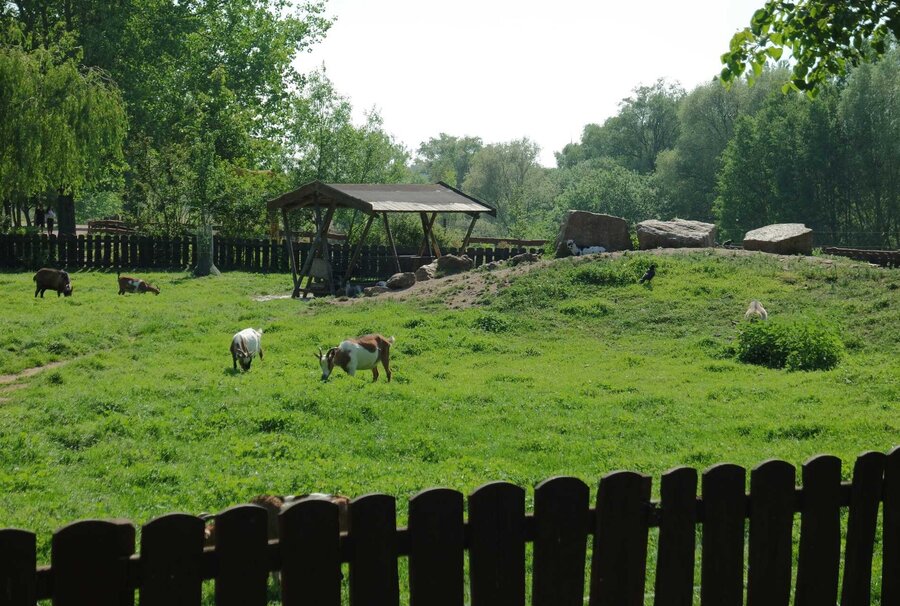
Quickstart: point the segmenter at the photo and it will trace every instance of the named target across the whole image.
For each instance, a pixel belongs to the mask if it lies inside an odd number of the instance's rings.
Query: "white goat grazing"
[[[566,242],[567,247],[574,256],[581,256],[590,254],[594,254],[606,252],[605,247],[599,246],[593,246],[582,248],[578,247],[574,240],[571,239]]]
[[[765,321],[768,317],[768,313],[758,300],[752,300],[745,314],[745,318],[752,321],[758,319]]]
[[[260,359],[263,359],[263,351],[261,345],[261,337],[263,333],[262,329],[247,328],[242,330],[234,335],[231,344],[230,349],[233,359],[233,367],[236,371],[238,362],[243,370],[249,370],[254,356],[258,353]]]

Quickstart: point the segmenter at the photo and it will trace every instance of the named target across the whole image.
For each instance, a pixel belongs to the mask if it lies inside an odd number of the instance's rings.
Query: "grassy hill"
[[[822,451],[843,457],[847,476],[855,456],[868,449],[885,451],[900,442],[900,331],[897,320],[900,273],[846,261],[705,252],[667,255],[643,254],[547,262],[532,270],[479,271],[421,286],[400,297],[335,304],[326,301],[254,300],[254,296],[284,293],[290,278],[236,273],[201,280],[175,274],[139,274],[162,287],[162,295],[117,295],[114,274],[73,273],[74,297],[34,299],[31,274],[0,274],[0,300],[5,328],[0,335],[0,375],[60,360],[65,364],[0,387],[0,525],[36,530],[46,559],[50,533],[64,523],[83,517],[127,517],[141,523],[168,511],[216,511],[261,493],[338,492],[352,496],[383,491],[404,500],[422,488],[441,485],[467,492],[485,482],[503,479],[528,487],[553,475],[575,475],[593,485],[608,470],[627,468],[655,475],[679,463],[701,468],[723,460],[751,466],[771,457],[797,464]],[[761,299],[772,318],[804,319],[837,327],[846,352],[838,365],[830,371],[792,372],[739,363],[733,353],[749,300]],[[313,351],[366,331],[394,335],[393,383],[371,383],[368,371],[351,378],[340,371],[324,384]],[[263,328],[265,357],[246,374],[234,373],[228,348],[232,333],[247,326]],[[659,267],[651,288],[635,283],[652,259]]]

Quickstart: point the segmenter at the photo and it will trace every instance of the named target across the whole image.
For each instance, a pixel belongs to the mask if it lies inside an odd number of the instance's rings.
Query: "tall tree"
[[[0,173],[0,199],[21,199],[51,190],[60,192],[59,229],[61,233],[75,233],[74,208],[71,202],[73,194],[105,177],[109,172],[108,167],[121,164],[126,122],[123,103],[117,88],[98,69],[80,69],[74,59],[62,58],[55,48],[30,51],[14,46],[0,46]]]
[[[659,153],[674,146],[679,133],[678,104],[685,92],[678,84],[669,84],[660,79],[651,86],[640,86],[634,89],[634,95],[621,100],[618,114],[607,119],[602,126],[591,124],[585,126],[580,144],[569,144],[557,156],[557,164],[561,167],[571,167],[579,162],[602,157],[611,157],[625,167],[643,173],[653,172]]]
[[[444,181],[453,184],[457,189],[461,189],[470,169],[473,157],[483,146],[482,138],[469,136],[461,137],[456,137],[441,132],[437,138],[433,137],[419,145],[418,152],[421,167],[428,180],[433,182]]]

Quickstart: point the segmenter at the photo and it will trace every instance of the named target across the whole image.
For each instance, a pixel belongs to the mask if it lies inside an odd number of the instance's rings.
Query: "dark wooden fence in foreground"
[[[266,510],[252,505],[231,507],[216,516],[217,547],[203,550],[204,521],[191,515],[171,514],[154,519],[141,528],[140,554],[135,554],[136,528],[126,520],[82,521],[63,527],[52,536],[50,567],[36,567],[35,534],[20,530],[0,530],[0,601],[9,605],[33,605],[36,599],[52,599],[54,604],[133,605],[137,589],[141,605],[200,605],[202,581],[214,579],[216,605],[259,606],[266,604],[268,571],[281,570],[283,604],[341,605],[342,563],[349,563],[349,604],[391,606],[407,591],[411,606],[463,606],[467,587],[472,606],[523,606],[526,598],[526,543],[532,543],[531,593],[534,606],[583,606],[587,582],[590,605],[640,606],[652,600],[656,606],[692,605],[696,558],[699,562],[701,606],[738,606],[752,606],[788,606],[793,589],[795,606],[830,605],[856,606],[870,604],[879,513],[882,509],[880,599],[882,606],[900,605],[900,446],[889,453],[868,452],[856,459],[851,482],[842,483],[841,460],[831,456],[816,456],[801,467],[802,487],[798,487],[795,467],[783,461],[767,461],[750,471],[750,492],[746,495],[746,469],[732,464],[718,464],[701,473],[685,466],[662,475],[659,501],[651,500],[651,477],[633,472],[615,472],[602,477],[594,508],[589,505],[589,487],[579,479],[563,477],[546,480],[535,489],[533,513],[525,513],[525,489],[505,482],[486,484],[467,497],[451,489],[427,489],[409,500],[409,526],[397,529],[395,498],[377,493],[355,499],[350,506],[350,533],[340,534],[337,505],[323,501],[300,501],[280,513],[280,541],[267,541]],[[646,587],[650,528],[658,528],[655,587]],[[795,517],[799,513],[796,582],[792,583]],[[408,586],[401,589],[398,559],[408,558]],[[842,511],[848,511],[842,559]],[[467,551],[468,579],[463,562]]]
[[[53,236],[31,234],[27,235],[0,235],[0,267],[37,269],[46,265],[70,270],[87,269],[120,270],[136,268],[147,269],[187,269],[196,266],[196,237],[190,236],[169,238],[131,235],[103,235]],[[285,241],[258,239],[214,238],[213,261],[221,271],[237,270],[256,272],[291,272]],[[354,275],[361,279],[386,279],[397,272],[392,250],[384,246],[363,247]],[[526,252],[537,252],[537,249],[513,248],[502,249],[482,248],[468,248],[464,253],[469,255],[477,266]],[[330,260],[337,275],[342,275],[352,255],[351,246],[330,246]],[[398,248],[402,271],[411,271],[431,261],[431,257],[419,257],[416,249]],[[298,262],[298,267],[302,267],[308,253],[308,243],[294,243],[294,252]],[[459,249],[447,249],[445,253],[460,254]]]

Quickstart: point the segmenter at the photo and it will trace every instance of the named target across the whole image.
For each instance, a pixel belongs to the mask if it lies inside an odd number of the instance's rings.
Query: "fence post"
[[[586,545],[592,519],[589,514],[589,487],[579,479],[570,477],[559,477],[546,480],[535,487],[534,508],[535,531],[533,553],[532,606],[582,606],[584,597]]]
[[[693,588],[696,541],[698,473],[695,469],[687,467],[678,467],[664,473],[661,479],[661,508],[654,606],[691,606],[693,599]]]
[[[204,533],[204,522],[200,518],[184,514],[169,514],[154,519],[143,526],[141,541],[141,561],[140,606],[166,606],[174,604],[195,605],[202,603],[202,564]]]
[[[596,527],[593,543],[593,559],[591,569],[590,606],[642,606],[644,599],[651,485],[651,477],[626,470],[608,474],[601,479],[597,496],[596,515]]]
[[[0,601],[6,606],[33,606],[36,601],[36,538],[33,533],[16,529],[2,529],[0,533]]]
[[[787,462],[772,459],[759,465],[751,471],[748,587],[747,594],[747,606],[788,606],[791,586],[793,507],[795,480],[795,468]]]
[[[854,466],[850,507],[846,539],[843,582],[841,597],[841,606],[868,605],[871,599],[871,578],[875,536],[886,454],[878,452],[867,452],[858,457]]]
[[[399,602],[399,582],[396,551],[396,507],[394,497],[381,494],[371,494],[352,500],[350,508],[350,527],[352,532],[354,545],[353,555],[350,561],[350,603],[354,606],[396,606]]]
[[[227,509],[216,515],[215,519],[216,533],[216,552],[219,564],[215,584],[215,606],[267,606],[267,580],[268,576],[266,552],[268,536],[267,531],[268,514],[264,508],[256,505],[239,505]]]
[[[133,602],[133,590],[129,602],[126,576],[128,552],[133,552],[134,542],[134,527],[110,521],[88,520],[66,525],[54,533],[51,544],[51,555],[53,574],[53,606],[81,606],[88,603],[94,606],[119,606]],[[127,549],[129,527],[131,549]]]
[[[811,458],[802,467],[802,502],[800,536],[796,583],[796,606],[812,606],[837,603],[841,537],[840,516],[841,461],[838,457],[824,455]]]
[[[472,606],[525,606],[525,574],[524,489],[506,482],[493,482],[481,486],[468,497],[470,540],[469,562]]]
[[[410,606],[462,606],[464,602],[464,528],[463,521],[464,501],[462,493],[448,489],[437,488],[420,492],[409,500],[409,529],[410,545],[409,562]]]
[[[702,492],[704,517],[702,543],[701,582],[701,606],[741,606],[743,602],[744,539],[744,522],[746,514],[746,501],[745,490],[746,472],[744,468],[733,464],[719,464],[711,467],[702,474]]]
[[[312,604],[319,606],[341,606],[341,572],[339,513],[337,504],[324,500],[308,499],[290,504],[279,515],[279,531],[282,566],[282,602],[284,606]]]
[[[885,464],[883,514],[883,558],[882,581],[882,606],[900,606],[900,445],[888,452]]]

